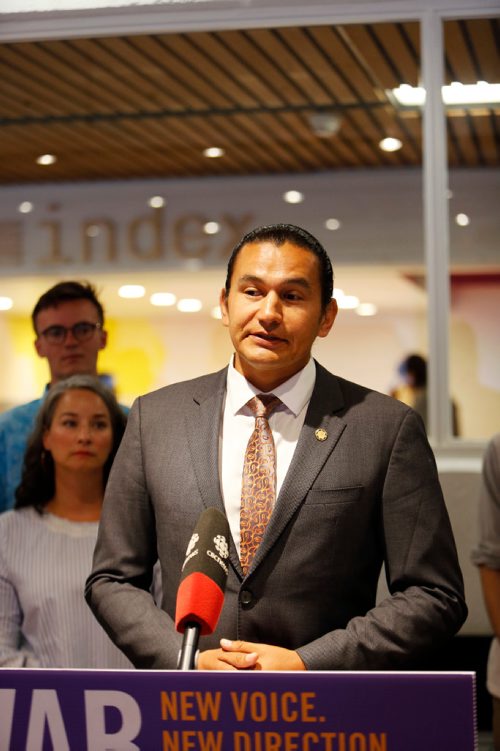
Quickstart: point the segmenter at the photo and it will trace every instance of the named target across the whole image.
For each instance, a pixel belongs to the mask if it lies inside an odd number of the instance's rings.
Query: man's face
[[[67,331],[64,341],[60,343],[52,343],[41,333],[53,326],[61,326],[69,328],[80,322],[93,323],[99,323],[97,308],[87,299],[62,302],[55,307],[51,307],[41,311],[36,318],[37,339],[35,341],[35,347],[39,356],[47,358],[50,371],[51,384],[75,374],[97,375],[97,353],[105,347],[107,335],[102,329],[96,329],[86,341],[78,341],[71,331]]]
[[[232,274],[230,290],[227,299],[223,289],[220,300],[223,324],[228,327],[235,352],[235,368],[255,386],[264,391],[271,390],[295,374],[307,364],[315,337],[325,337],[333,325],[337,311],[335,299],[328,304],[326,311],[321,310],[320,262],[313,252],[288,242],[279,247],[267,241],[248,244],[241,249],[236,259]]]

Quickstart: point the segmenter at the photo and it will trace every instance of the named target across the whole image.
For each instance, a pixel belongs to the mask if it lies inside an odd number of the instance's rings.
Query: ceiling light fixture
[[[54,164],[57,160],[57,158],[55,155],[46,153],[48,154],[44,154],[37,157],[36,161],[39,165],[46,166]]]
[[[221,309],[219,305],[216,306],[211,309],[211,317],[219,321],[222,317],[222,313]]]
[[[367,317],[376,315],[378,309],[376,305],[372,303],[360,303],[354,311],[360,316]]]
[[[118,291],[118,295],[123,298],[131,299],[135,299],[142,298],[145,294],[145,288],[141,285],[122,285]]]
[[[299,191],[295,190],[289,190],[283,194],[283,198],[285,202],[292,204],[296,204],[301,203],[304,199],[304,194]]]
[[[203,155],[208,158],[217,158],[222,157],[225,153],[224,149],[219,147],[208,147],[203,151]]]
[[[325,226],[328,230],[333,231],[340,229],[341,223],[338,219],[334,218],[330,218],[325,221]]]
[[[442,87],[442,96],[443,102],[447,107],[474,106],[486,106],[500,103],[500,83],[490,84],[484,81],[479,81],[475,84],[463,84],[457,81]],[[407,84],[403,84],[396,88],[387,91],[389,97],[396,105],[402,108],[410,108],[421,107],[425,104],[426,94],[425,88],[420,86],[414,87]]]
[[[353,309],[357,308],[360,302],[359,298],[353,295],[344,295],[337,299],[339,309]]]
[[[183,298],[178,301],[177,305],[177,309],[181,312],[192,313],[200,311],[202,308],[202,304],[201,300],[194,298]]]
[[[205,233],[210,235],[217,234],[220,230],[220,226],[218,222],[214,221],[210,221],[205,223],[203,229]]]
[[[176,296],[172,293],[166,292],[158,292],[152,294],[150,298],[150,302],[152,305],[162,307],[171,306],[175,304],[177,300]]]
[[[13,306],[13,301],[10,297],[4,296],[0,296],[0,311],[5,311],[11,309]]]
[[[321,138],[327,138],[336,134],[341,126],[341,119],[339,115],[333,112],[314,112],[308,115],[308,119],[311,129],[315,135]]]
[[[394,152],[402,148],[402,144],[401,140],[393,137],[386,137],[379,142],[379,146],[383,151],[390,152]]]
[[[464,213],[458,213],[455,217],[455,221],[457,225],[461,227],[465,227],[469,225],[470,223],[470,219],[468,215]]]
[[[161,196],[156,195],[158,196],[152,196],[148,201],[148,205],[152,208],[163,208],[166,202],[165,199]]]
[[[18,211],[21,213],[29,213],[33,210],[34,206],[32,202],[27,201],[23,201],[25,202],[20,203],[18,207]]]

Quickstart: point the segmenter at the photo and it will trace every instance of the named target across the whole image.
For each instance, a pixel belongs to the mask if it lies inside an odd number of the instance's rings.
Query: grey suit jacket
[[[466,616],[463,587],[453,536],[437,476],[434,458],[419,415],[398,401],[332,375],[316,363],[317,379],[299,441],[263,541],[245,578],[233,544],[230,553],[231,562],[223,610],[215,634],[201,638],[200,649],[218,646],[220,637],[272,644],[298,650],[308,669],[393,669],[410,666],[427,650],[458,630]],[[108,482],[92,572],[86,586],[86,599],[106,631],[137,667],[175,668],[181,640],[174,627],[176,594],[187,544],[202,510],[212,505],[224,510],[220,487],[218,450],[220,422],[226,382],[226,369],[217,373],[164,388],[136,400]],[[156,607],[148,591],[157,555],[161,564],[163,587],[162,609]],[[377,580],[384,562],[390,597],[375,606]],[[321,426],[327,433],[327,439],[319,442],[314,433]]]

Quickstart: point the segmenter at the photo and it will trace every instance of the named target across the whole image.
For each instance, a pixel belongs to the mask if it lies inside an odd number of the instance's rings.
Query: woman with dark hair
[[[131,664],[113,644],[94,618],[83,598],[84,582],[90,570],[107,477],[125,428],[126,418],[111,392],[93,376],[75,375],[52,386],[44,401],[26,451],[21,483],[16,492],[16,509],[0,514],[0,666],[22,667],[109,668],[131,668]]]

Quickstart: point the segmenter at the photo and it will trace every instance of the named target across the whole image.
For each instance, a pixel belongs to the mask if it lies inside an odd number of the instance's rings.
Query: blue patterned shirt
[[[15,490],[20,483],[24,456],[29,436],[33,430],[36,416],[43,401],[43,397],[25,404],[20,405],[0,414],[0,512],[13,508],[15,500]]]

